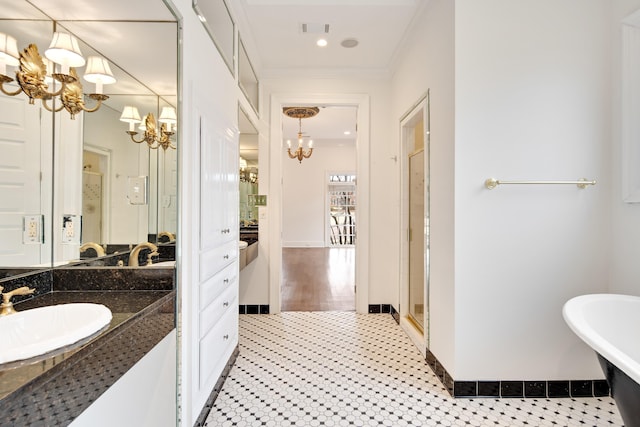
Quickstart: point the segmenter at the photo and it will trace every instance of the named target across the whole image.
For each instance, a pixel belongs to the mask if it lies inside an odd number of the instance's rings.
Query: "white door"
[[[23,243],[23,222],[26,215],[41,215],[41,162],[40,139],[41,126],[39,105],[29,105],[23,95],[13,97],[0,96],[0,177],[0,240],[3,246],[0,250],[0,266],[22,266],[37,265],[51,260],[42,259],[45,253],[41,239],[35,242]],[[43,234],[41,225],[37,233]]]

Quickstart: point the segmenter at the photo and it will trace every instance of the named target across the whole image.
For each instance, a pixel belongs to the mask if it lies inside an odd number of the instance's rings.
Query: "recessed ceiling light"
[[[352,133],[349,131],[344,131],[344,135],[349,135]]]
[[[342,46],[346,48],[352,48],[356,47],[359,43],[357,39],[353,38],[346,38],[348,39],[344,39],[341,43]]]
[[[318,39],[316,43],[318,47],[323,47],[327,46],[328,43],[326,39]]]

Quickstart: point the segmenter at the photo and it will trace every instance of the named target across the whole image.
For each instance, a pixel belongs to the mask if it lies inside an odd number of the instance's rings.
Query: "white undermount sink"
[[[111,311],[103,305],[88,303],[73,303],[41,307],[17,312],[0,318],[0,333],[2,337],[2,344],[0,348],[0,365],[32,358],[82,342],[87,338],[100,331],[110,323],[112,316]]]

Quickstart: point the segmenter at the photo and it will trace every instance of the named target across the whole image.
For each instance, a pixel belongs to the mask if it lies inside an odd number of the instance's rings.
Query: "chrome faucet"
[[[157,246],[149,242],[144,242],[135,246],[134,249],[130,253],[128,263],[129,266],[139,266],[138,259],[139,254],[142,249],[149,249],[150,253],[147,256],[147,265],[152,264],[152,256],[159,255],[157,251]]]
[[[2,296],[2,302],[0,305],[0,316],[4,316],[12,314],[16,312],[10,299],[15,295],[28,295],[34,293],[35,289],[25,286],[18,288],[6,293],[3,293],[4,288],[0,285],[0,293]]]
[[[98,257],[104,256],[106,255],[105,250],[103,247],[96,243],[92,242],[88,242],[79,247],[80,254],[90,248],[95,250],[97,258]]]

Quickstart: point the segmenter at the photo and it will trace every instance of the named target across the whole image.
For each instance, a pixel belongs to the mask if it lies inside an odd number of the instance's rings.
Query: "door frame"
[[[429,222],[430,212],[429,187],[430,165],[429,126],[429,92],[427,91],[400,119],[399,123],[400,129],[400,145],[399,149],[400,157],[400,187],[399,191],[401,196],[400,211],[400,250],[399,269],[400,273],[399,282],[399,302],[400,325],[424,356],[429,345],[429,332],[430,328],[429,319]],[[408,319],[409,297],[409,190],[409,155],[417,150],[407,142],[414,136],[413,130],[415,126],[422,118],[424,125],[424,162],[425,180],[424,191],[426,231],[424,237],[425,259],[424,284],[425,288],[424,297],[424,332],[420,333]]]
[[[352,106],[357,107],[356,169],[358,192],[358,204],[360,208],[356,212],[356,223],[358,227],[358,236],[356,242],[356,261],[355,272],[356,294],[356,312],[361,313],[368,313],[369,279],[369,214],[370,209],[369,180],[370,136],[370,99],[368,95],[352,94],[341,94],[296,93],[292,94],[275,94],[271,96],[270,107],[270,147],[268,219],[269,229],[268,235],[269,255],[269,307],[271,313],[279,313],[281,309],[282,261],[282,238],[283,164],[283,153],[285,149],[282,132],[282,108],[291,105],[315,105]]]

